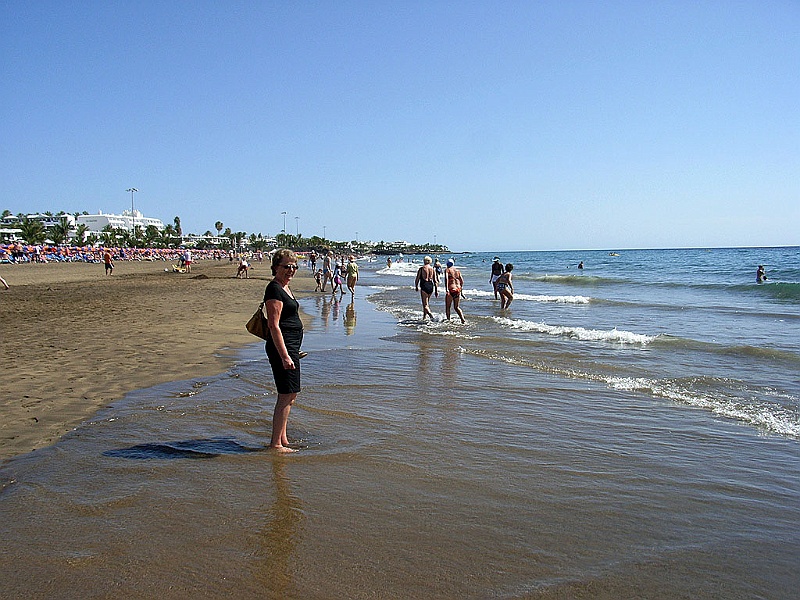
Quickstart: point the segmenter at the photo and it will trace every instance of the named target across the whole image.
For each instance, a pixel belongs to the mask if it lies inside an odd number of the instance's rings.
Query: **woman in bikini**
[[[429,300],[432,293],[434,293],[438,299],[438,280],[435,270],[431,264],[432,260],[430,256],[424,256],[423,264],[418,270],[415,281],[415,290],[420,292],[421,299],[423,310],[423,321],[427,315],[433,320],[433,316],[429,306]]]
[[[446,317],[449,321],[451,313],[451,307],[455,310],[461,320],[462,324],[466,322],[462,311],[460,308],[460,302],[461,294],[464,283],[463,278],[460,272],[454,265],[453,259],[447,261],[447,268],[444,275],[447,292],[445,299],[445,307]]]
[[[505,271],[497,280],[495,284],[497,292],[500,296],[501,304],[501,310],[509,307],[513,299],[513,293],[512,276],[513,264],[509,263],[505,265]]]

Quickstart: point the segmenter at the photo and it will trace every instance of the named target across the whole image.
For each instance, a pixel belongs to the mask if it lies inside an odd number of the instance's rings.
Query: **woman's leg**
[[[510,304],[513,299],[513,294],[508,289],[504,289],[501,293],[502,296],[501,301],[501,308],[509,308]]]
[[[429,303],[430,295],[423,291],[420,292],[423,309],[423,321],[426,316],[430,316],[431,320],[433,320],[433,316],[431,310],[430,312]]]
[[[462,311],[460,307],[460,294],[454,298],[453,299],[453,306],[456,312],[460,318],[462,323],[465,323],[465,319]]]
[[[293,451],[288,447],[287,426],[291,407],[298,393],[282,394],[279,393],[274,411],[272,429],[272,438],[270,443],[270,447],[283,452]]]

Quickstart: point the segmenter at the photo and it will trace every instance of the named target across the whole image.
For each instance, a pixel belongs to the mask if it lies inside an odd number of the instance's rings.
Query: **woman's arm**
[[[272,340],[281,357],[285,369],[290,370],[295,368],[294,362],[289,355],[279,325],[283,304],[282,300],[271,299],[266,301],[268,328],[270,332]]]

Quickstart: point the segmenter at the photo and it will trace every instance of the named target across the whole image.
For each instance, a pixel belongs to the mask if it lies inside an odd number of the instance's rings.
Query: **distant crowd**
[[[186,249],[134,248],[109,248],[85,246],[64,246],[30,245],[14,243],[0,245],[0,263],[31,263],[74,262],[103,263],[104,256],[108,251],[115,261],[181,261],[185,254]],[[211,249],[207,250],[191,250],[192,260],[231,260],[239,256],[227,250]]]

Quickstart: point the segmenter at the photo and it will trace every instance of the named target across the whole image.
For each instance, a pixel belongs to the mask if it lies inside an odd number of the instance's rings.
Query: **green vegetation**
[[[131,230],[107,226],[100,232],[89,233],[86,225],[82,223],[73,228],[66,217],[67,213],[58,213],[55,217],[63,216],[54,224],[46,229],[42,222],[22,214],[14,216],[9,210],[3,210],[4,228],[20,230],[18,235],[27,244],[41,244],[48,240],[56,244],[94,245],[98,243],[107,246],[149,248],[173,248],[187,246],[199,249],[218,248],[228,250],[244,250],[267,251],[277,247],[287,247],[299,251],[329,249],[342,253],[395,255],[400,253],[407,254],[434,254],[450,252],[447,246],[439,244],[410,244],[403,242],[339,241],[322,238],[318,236],[304,237],[300,234],[294,235],[282,232],[273,237],[259,233],[233,232],[220,221],[214,223],[215,235],[209,230],[201,235],[183,233],[179,215],[161,230],[151,225],[143,229],[138,226]],[[89,213],[73,213],[76,218],[81,214]],[[43,214],[53,217],[51,212]]]

